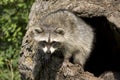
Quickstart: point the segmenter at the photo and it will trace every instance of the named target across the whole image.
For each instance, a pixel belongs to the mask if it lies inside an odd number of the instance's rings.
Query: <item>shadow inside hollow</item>
[[[115,71],[119,72],[120,70],[120,53],[119,55],[120,50],[118,50],[116,46],[117,46],[116,40],[115,39],[115,35],[113,34],[113,30],[111,29],[110,22],[104,17],[96,17],[92,18],[83,18],[83,20],[93,27],[95,31],[95,35],[94,48],[92,52],[91,51],[91,55],[90,57],[86,63],[85,68],[85,70],[93,73],[97,76],[98,76],[102,73],[106,71]]]

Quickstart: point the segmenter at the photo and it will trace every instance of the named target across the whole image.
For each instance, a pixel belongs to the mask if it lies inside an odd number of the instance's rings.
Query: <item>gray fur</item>
[[[36,26],[30,28],[30,31],[33,31],[34,36],[34,39],[39,42],[42,41],[46,41],[48,43],[52,43],[53,41],[58,42],[62,43],[61,44],[58,48],[62,50],[63,50],[63,54],[66,60],[67,59],[68,59],[72,57],[73,55],[74,62],[80,64],[84,66],[84,65],[90,54],[93,46],[94,33],[92,28],[81,19],[74,15],[72,12],[64,10],[58,10],[60,11],[56,11],[51,13],[44,17],[43,18]],[[61,33],[57,33],[57,29],[63,30],[63,34]],[[34,31],[37,27],[38,30],[41,30],[36,34]],[[53,46],[51,45],[50,45],[51,47]],[[57,50],[57,48],[54,49]]]

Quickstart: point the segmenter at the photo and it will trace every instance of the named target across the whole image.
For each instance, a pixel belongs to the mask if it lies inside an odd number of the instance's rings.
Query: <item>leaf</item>
[[[4,65],[3,59],[4,58],[0,57],[0,66],[3,65]]]

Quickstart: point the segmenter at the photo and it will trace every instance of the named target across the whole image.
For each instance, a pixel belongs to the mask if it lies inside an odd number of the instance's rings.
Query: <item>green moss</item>
[[[19,53],[22,40],[23,37],[25,33],[25,29],[28,21],[28,17],[30,10],[31,7],[33,2],[35,1],[33,0],[1,0],[0,3],[0,80],[20,80],[20,76],[18,70],[18,64],[17,66],[18,61]]]

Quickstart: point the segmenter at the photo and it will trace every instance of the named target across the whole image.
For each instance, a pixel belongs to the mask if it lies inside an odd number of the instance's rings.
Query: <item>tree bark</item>
[[[27,28],[27,31],[23,39],[22,46],[20,54],[19,64],[19,68],[22,80],[110,80],[109,77],[112,76],[111,80],[119,80],[119,78],[114,77],[114,74],[112,74],[113,72],[104,73],[106,74],[99,77],[95,77],[92,73],[84,71],[81,67],[81,66],[77,64],[73,64],[69,62],[64,61],[64,59],[60,52],[56,53],[58,55],[53,55],[49,61],[47,62],[44,61],[44,54],[39,51],[39,47],[38,45],[39,43],[33,40],[32,35],[28,29],[29,29],[29,27],[33,26],[44,16],[51,12],[61,9],[66,9],[71,11],[77,14],[81,17],[87,17],[87,18],[103,16],[107,18],[107,20],[111,23],[115,25],[113,26],[111,26],[117,43],[117,49],[120,49],[120,1],[118,0],[36,0],[33,5],[31,9],[31,11],[29,15],[29,20]],[[108,73],[110,75],[107,75]],[[107,79],[106,77],[107,76]]]

